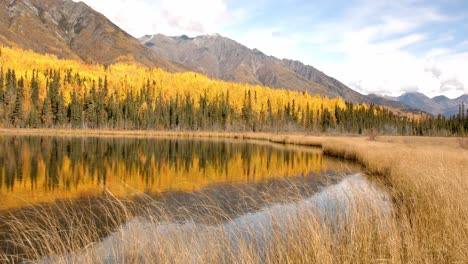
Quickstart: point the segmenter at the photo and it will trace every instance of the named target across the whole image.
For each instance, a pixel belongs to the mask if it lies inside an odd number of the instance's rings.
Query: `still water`
[[[175,192],[189,192],[198,191],[208,187],[226,184],[246,184],[264,182],[275,179],[305,177],[342,173],[347,174],[358,172],[359,167],[350,163],[345,163],[329,157],[323,156],[320,149],[282,146],[262,142],[236,141],[215,141],[168,139],[64,137],[8,136],[1,135],[0,140],[0,210],[21,208],[64,199],[76,199],[86,197],[98,197],[105,192],[118,197],[130,197],[143,193],[153,195]]]
[[[191,242],[185,250],[189,257],[212,250],[206,242],[208,237],[211,242],[217,244],[228,241],[228,251],[236,252],[243,241],[256,241],[253,245],[260,256],[268,246],[273,224],[281,232],[295,226],[287,221],[291,216],[297,216],[312,209],[320,215],[336,212],[340,215],[351,210],[356,189],[364,199],[379,202],[378,208],[386,208],[387,199],[361,175],[359,166],[322,155],[322,149],[274,144],[260,141],[230,140],[202,140],[165,138],[67,137],[0,135],[0,260],[7,260],[12,263],[33,260],[43,263],[67,262],[84,263],[90,257],[97,257],[102,263],[117,263],[129,249],[139,256],[147,252],[158,252],[171,247],[177,248],[186,245],[173,237],[184,237],[183,241]],[[166,252],[170,256],[180,251]]]

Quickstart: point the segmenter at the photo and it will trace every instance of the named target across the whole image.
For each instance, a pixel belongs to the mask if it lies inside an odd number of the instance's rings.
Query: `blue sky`
[[[313,66],[336,78],[352,88],[362,93],[375,93],[396,96],[409,91],[417,91],[432,96],[443,94],[452,98],[468,92],[468,1],[462,0],[423,1],[417,0],[386,1],[382,0],[315,1],[285,0],[281,1],[251,0],[202,0],[196,1],[174,0],[84,0],[87,4],[104,14],[115,23],[137,38],[146,34],[185,35],[193,36],[219,33],[251,48],[256,48],[267,54],[282,58],[296,59]]]

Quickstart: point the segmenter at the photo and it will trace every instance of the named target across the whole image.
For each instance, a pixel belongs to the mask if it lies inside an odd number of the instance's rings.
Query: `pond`
[[[85,247],[102,261],[116,262],[131,243],[133,252],[145,252],[144,246],[151,240],[151,248],[158,248],[157,252],[162,252],[161,244],[169,245],[168,241],[177,241],[177,247],[183,247],[183,243],[173,237],[186,237],[192,244],[187,246],[194,255],[207,250],[201,241],[209,235],[211,243],[222,244],[216,238],[222,238],[229,241],[229,252],[241,250],[232,241],[235,237],[254,242],[260,253],[264,249],[270,235],[266,234],[274,226],[281,229],[285,226],[283,215],[298,215],[307,208],[314,208],[317,214],[326,211],[340,212],[349,207],[350,185],[366,189],[366,193],[378,196],[383,203],[387,200],[360,174],[361,168],[355,164],[322,155],[320,148],[281,145],[260,141],[230,140],[202,140],[167,138],[68,137],[26,136],[1,135],[0,140],[0,256],[14,262],[26,259],[41,259],[45,262],[56,262],[58,258],[72,259],[79,262],[88,254],[81,250]],[[260,226],[262,230],[260,240],[258,232]],[[272,218],[276,219],[273,226]]]
[[[102,138],[6,136],[0,136],[0,209],[15,208],[50,202],[60,199],[72,199],[88,196],[98,196],[106,191],[116,196],[131,196],[140,193],[155,194],[174,191],[191,192],[215,185],[226,183],[252,183],[265,181],[276,178],[304,176],[311,174],[320,175],[336,173],[354,173],[360,170],[358,166],[323,156],[319,148],[303,148],[269,144],[263,142],[183,140],[171,139]]]

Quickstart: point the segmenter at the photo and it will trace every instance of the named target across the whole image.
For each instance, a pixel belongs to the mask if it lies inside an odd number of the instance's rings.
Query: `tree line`
[[[192,94],[189,89],[168,94],[158,87],[157,80],[146,79],[139,90],[127,89],[122,97],[121,89],[110,86],[107,77],[89,80],[90,85],[89,89],[84,88],[83,83],[88,80],[73,70],[49,69],[44,71],[34,70],[18,76],[15,69],[0,69],[0,124],[4,127],[27,128],[69,128],[191,130],[254,131],[313,131],[363,134],[372,129],[376,129],[381,133],[405,135],[464,135],[468,128],[468,118],[464,104],[460,105],[459,114],[451,117],[423,115],[415,114],[411,116],[400,115],[380,106],[372,105],[358,105],[348,102],[335,101],[331,106],[329,101],[310,101],[300,97],[311,97],[304,93],[283,100],[281,105],[274,101],[273,96],[260,100],[256,89],[244,89],[242,99],[233,99],[231,93],[238,92],[231,89],[218,90],[215,94],[207,88]]]

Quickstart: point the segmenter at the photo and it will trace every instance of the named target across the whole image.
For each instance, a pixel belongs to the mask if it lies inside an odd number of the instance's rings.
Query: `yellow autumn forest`
[[[282,89],[274,89],[265,87],[210,79],[202,74],[190,72],[178,73],[170,73],[160,69],[150,69],[136,64],[120,63],[106,66],[97,64],[91,65],[78,62],[73,60],[59,59],[53,55],[44,55],[16,48],[1,47],[0,66],[3,70],[14,69],[18,78],[22,76],[25,82],[24,99],[24,119],[26,119],[31,103],[28,99],[31,92],[28,88],[33,69],[39,71],[39,98],[42,102],[47,96],[47,83],[51,81],[51,76],[46,73],[51,70],[58,71],[63,74],[71,73],[72,77],[79,77],[81,82],[62,83],[63,96],[66,105],[70,104],[72,92],[75,88],[78,95],[82,100],[85,94],[90,91],[94,81],[107,78],[109,90],[108,96],[114,93],[118,95],[119,100],[123,101],[131,90],[136,94],[141,93],[149,81],[150,87],[155,96],[161,93],[165,102],[176,95],[189,95],[197,99],[206,92],[209,101],[213,99],[218,95],[230,93],[230,105],[237,114],[241,113],[244,101],[245,93],[250,90],[255,95],[252,106],[254,113],[259,113],[262,109],[266,110],[268,100],[271,101],[273,111],[277,113],[279,108],[284,108],[287,103],[294,100],[297,108],[305,110],[309,104],[310,109],[316,112],[321,110],[322,106],[332,112],[338,106],[344,108],[346,103],[340,98],[332,99],[318,95],[311,95],[305,92],[298,92]],[[199,105],[197,101],[195,106]]]
[[[314,131],[362,134],[375,129],[389,134],[412,135],[438,135],[463,133],[463,123],[455,119],[436,118],[423,114],[415,114],[363,103],[357,105],[339,98],[328,98],[318,94],[312,95],[304,92],[210,79],[202,74],[191,72],[173,73],[157,68],[151,68],[129,63],[119,63],[110,65],[86,64],[74,60],[60,59],[52,55],[45,55],[16,48],[2,47],[0,54],[0,124],[4,127],[29,128],[67,128],[130,129],[236,131]]]

